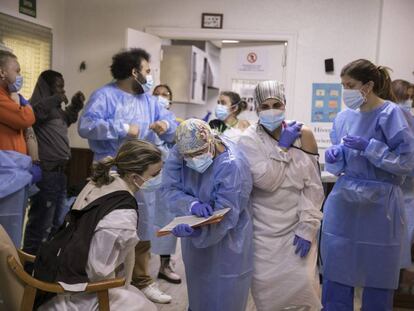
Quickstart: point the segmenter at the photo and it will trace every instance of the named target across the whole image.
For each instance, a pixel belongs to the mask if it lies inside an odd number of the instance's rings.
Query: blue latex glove
[[[39,182],[42,178],[42,172],[40,166],[37,164],[33,164],[31,168],[30,167],[30,172],[32,175],[32,184]]]
[[[303,124],[299,123],[296,123],[296,121],[294,121],[285,128],[283,130],[280,137],[279,142],[279,146],[285,148],[289,148],[293,143],[301,134],[301,129]]]
[[[28,100],[24,98],[21,94],[18,94],[20,103],[21,106],[25,106],[30,104]]]
[[[363,151],[365,151],[369,143],[370,142],[366,139],[362,137],[358,136],[348,136],[350,135],[343,137],[344,145],[344,146],[349,148],[358,150]]]
[[[201,230],[199,229],[194,229],[187,224],[180,224],[176,226],[175,226],[172,231],[172,234],[177,237],[190,237],[199,235],[201,232]]]
[[[325,151],[325,161],[328,163],[332,164],[337,162],[340,156],[342,151],[340,147],[336,145],[334,145],[330,147]]]
[[[209,217],[213,214],[213,210],[211,206],[208,204],[197,202],[191,208],[191,213],[199,217]]]
[[[301,258],[306,257],[311,247],[311,242],[300,237],[296,235],[295,236],[293,244],[293,245],[297,245],[296,246],[295,254],[299,254],[299,255]]]

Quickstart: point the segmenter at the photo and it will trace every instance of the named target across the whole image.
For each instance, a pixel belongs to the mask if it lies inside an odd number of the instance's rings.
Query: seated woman
[[[145,188],[160,176],[162,166],[161,153],[153,144],[139,140],[125,142],[120,148],[115,158],[107,157],[94,165],[91,180],[80,193],[71,210],[65,218],[65,222],[55,235],[41,246],[35,264],[34,274],[36,278],[46,281],[59,282],[65,289],[76,292],[84,290],[86,283],[124,276],[127,280],[125,287],[109,289],[110,310],[137,310],[141,311],[156,310],[155,306],[135,287],[129,286],[134,262],[134,248],[138,241],[137,230],[138,217],[137,212],[137,204],[133,194],[139,190]],[[73,294],[58,295],[47,301],[41,297],[37,297],[37,304],[42,304],[38,310],[98,310],[97,298],[96,294],[88,293],[71,293]],[[117,174],[109,172],[115,166]]]
[[[239,145],[247,158],[253,178],[254,189],[252,194],[254,262],[252,293],[258,311],[289,310],[320,310],[319,282],[316,265],[317,259],[317,236],[322,216],[320,211],[324,196],[317,161],[317,146],[311,131],[298,123],[285,121],[285,99],[283,85],[275,81],[263,81],[258,84],[255,91],[259,123],[246,130],[240,140]]]
[[[242,112],[247,109],[247,103],[240,98],[239,94],[230,91],[220,92],[220,94],[217,105],[215,109],[215,114],[218,119],[210,121],[210,126],[215,129],[219,132],[225,137],[237,143],[244,130],[248,128],[251,124],[246,120],[238,119],[238,115]]]
[[[224,142],[213,136],[211,128],[203,121],[196,119],[189,119],[180,124],[176,132],[176,143],[166,161],[163,177],[163,198],[167,207],[178,216],[193,214],[202,217],[208,217],[215,211],[226,208],[230,208],[221,223],[208,225],[196,230],[183,223],[174,228],[173,234],[182,238],[182,252],[188,286],[189,310],[196,311],[208,311],[215,310],[238,311],[245,310],[250,285],[252,270],[252,224],[249,210],[249,201],[252,184],[251,176],[247,162],[231,142]]]

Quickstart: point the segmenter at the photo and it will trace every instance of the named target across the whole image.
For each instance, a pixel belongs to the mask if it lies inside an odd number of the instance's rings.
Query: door
[[[263,42],[243,42],[236,44],[223,44],[221,51],[220,71],[221,77],[220,90],[224,91],[231,90],[238,93],[248,104],[248,109],[241,114],[238,118],[250,120],[253,124],[257,119],[257,115],[254,109],[254,89],[259,82],[265,80],[276,80],[285,83],[286,77],[286,47],[285,42]]]
[[[162,41],[159,37],[143,32],[131,28],[127,28],[126,33],[126,41],[125,48],[141,48],[145,50],[149,53],[151,57],[150,61],[151,73],[153,77],[154,81],[154,86],[160,84],[160,65],[162,52],[161,51],[161,47]]]

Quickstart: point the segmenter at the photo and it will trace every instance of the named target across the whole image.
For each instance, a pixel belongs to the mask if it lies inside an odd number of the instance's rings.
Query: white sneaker
[[[153,283],[148,286],[142,289],[141,290],[147,298],[153,302],[163,304],[171,303],[172,297],[166,294],[159,289],[156,283]]]

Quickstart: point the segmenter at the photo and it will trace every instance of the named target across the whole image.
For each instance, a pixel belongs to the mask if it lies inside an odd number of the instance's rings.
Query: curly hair
[[[110,67],[113,78],[117,80],[122,80],[130,77],[133,69],[136,68],[140,71],[142,68],[142,61],[144,60],[148,62],[150,61],[150,54],[143,49],[137,48],[132,48],[132,49],[115,54],[112,58],[112,64]]]

